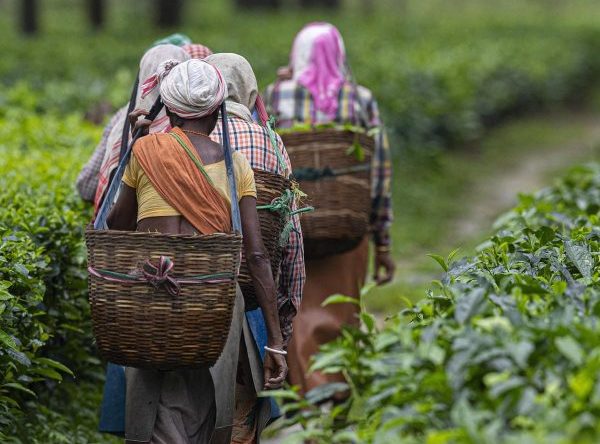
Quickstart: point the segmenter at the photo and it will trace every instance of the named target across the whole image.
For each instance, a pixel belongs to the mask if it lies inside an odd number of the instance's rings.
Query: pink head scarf
[[[345,67],[346,56],[343,40],[337,28],[328,23],[316,22],[306,26],[299,32],[294,41],[290,61],[290,66],[292,70],[292,78],[309,91],[313,99],[316,110],[324,114],[330,119],[335,119],[338,107],[338,94],[346,80]]]

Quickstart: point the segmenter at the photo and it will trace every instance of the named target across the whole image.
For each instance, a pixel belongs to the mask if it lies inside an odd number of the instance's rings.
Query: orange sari
[[[228,203],[212,184],[211,180],[202,168],[202,160],[185,134],[178,128],[174,128],[169,134],[150,134],[140,139],[133,147],[133,151],[142,168],[156,190],[164,200],[176,210],[201,234],[211,234],[217,232],[228,232],[232,231],[231,220],[231,210]],[[178,140],[187,145],[189,152],[182,146]],[[202,200],[202,205],[198,205],[198,200]]]

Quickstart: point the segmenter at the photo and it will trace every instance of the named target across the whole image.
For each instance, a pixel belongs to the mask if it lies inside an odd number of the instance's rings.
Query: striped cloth
[[[350,123],[355,125],[381,129],[377,138],[372,163],[372,207],[370,221],[375,243],[380,245],[389,243],[388,230],[392,220],[391,181],[391,153],[387,137],[380,117],[377,103],[371,91],[359,85],[356,89],[347,81],[340,90],[338,97],[338,106],[333,123],[343,124]],[[264,98],[268,112],[276,117],[278,127],[287,128],[299,123],[332,122],[329,118],[315,109],[310,92],[292,80],[283,80],[267,87]],[[361,118],[360,102],[364,111],[364,118]],[[368,122],[360,124],[364,119]]]
[[[112,146],[107,146],[103,161],[100,168],[98,178],[98,184],[94,201],[95,210],[98,211],[109,184],[112,172],[118,167],[121,147],[121,140],[119,137]],[[149,130],[150,134],[159,133],[165,133],[171,130],[170,122],[168,117],[165,113],[161,113],[150,125]],[[120,122],[120,125],[113,127],[113,131],[122,128],[123,122]],[[131,141],[131,135],[129,135],[129,141]],[[107,145],[111,142],[107,141]]]
[[[300,305],[305,279],[304,255],[302,234],[298,215],[294,215],[292,219],[293,228],[290,234],[289,240],[283,252],[278,285],[278,305],[282,334],[286,345],[291,337],[292,329],[292,321]],[[291,169],[290,160],[281,139],[277,136],[278,145],[286,164],[287,174],[282,171],[275,153],[270,143],[267,129],[257,124],[248,122],[241,118],[234,115],[229,115],[229,132],[231,143],[235,150],[241,152],[245,155],[253,169],[257,169],[288,176]],[[222,130],[220,120],[210,137],[218,143],[222,143]]]
[[[101,138],[92,156],[84,166],[77,177],[76,184],[77,189],[82,199],[88,202],[93,202],[99,182],[99,174],[107,148],[109,136],[113,128],[125,121],[128,107],[124,106],[115,113],[104,128]]]

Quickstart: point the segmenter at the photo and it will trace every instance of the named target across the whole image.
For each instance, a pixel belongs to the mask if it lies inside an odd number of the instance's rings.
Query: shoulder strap
[[[127,151],[130,131],[129,115],[135,108],[139,83],[139,70],[133,87],[126,115],[122,133],[120,153],[119,156],[120,161]]]
[[[231,210],[232,222],[232,226],[234,231],[242,235],[242,229],[240,212],[237,191],[230,140],[229,135],[227,114],[225,101],[222,102],[221,109],[221,113],[223,133],[223,138],[224,156],[228,181],[230,189],[231,202],[232,212]]]

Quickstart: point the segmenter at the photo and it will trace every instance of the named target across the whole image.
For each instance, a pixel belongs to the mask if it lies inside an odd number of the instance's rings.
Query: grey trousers
[[[125,436],[127,441],[157,444],[196,444],[215,443],[230,443],[235,403],[235,386],[241,338],[245,322],[243,297],[238,286],[232,322],[227,341],[221,356],[215,365],[211,368],[162,372],[144,369],[126,368],[126,399]]]

